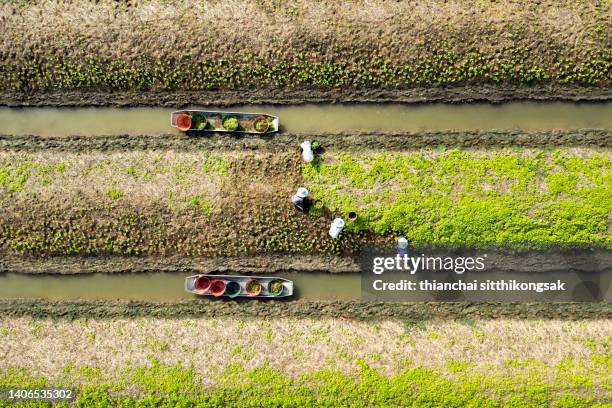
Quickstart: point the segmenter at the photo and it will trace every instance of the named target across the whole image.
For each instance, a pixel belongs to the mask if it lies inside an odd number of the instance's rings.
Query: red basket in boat
[[[226,287],[226,283],[222,280],[216,279],[211,282],[210,287],[210,291],[212,295],[218,297],[218,296],[222,296],[225,292]]]
[[[203,292],[205,292],[209,290],[211,285],[211,279],[205,276],[199,276],[195,281],[194,286],[196,290]]]
[[[186,131],[190,129],[192,125],[191,116],[187,114],[182,113],[177,115],[177,121],[176,119],[177,127],[178,129],[182,131]]]

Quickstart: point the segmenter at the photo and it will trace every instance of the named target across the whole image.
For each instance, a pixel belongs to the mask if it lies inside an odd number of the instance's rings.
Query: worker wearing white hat
[[[397,249],[398,255],[402,256],[402,257],[406,256],[407,258],[409,255],[409,243],[403,232],[400,232],[399,237],[397,241]]]
[[[292,202],[296,208],[298,210],[304,212],[307,208],[307,201],[309,193],[307,189],[303,187],[299,187],[301,188],[298,188],[297,192],[292,198]]]

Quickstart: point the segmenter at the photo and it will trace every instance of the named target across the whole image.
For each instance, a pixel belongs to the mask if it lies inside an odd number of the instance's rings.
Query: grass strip
[[[360,1],[348,8],[339,3],[296,0],[281,3],[264,3],[253,0],[240,0],[227,5],[210,2],[203,4],[194,1],[157,3],[101,2],[94,4],[79,0],[69,5],[59,1],[40,3],[9,1],[0,8],[0,16],[5,25],[4,41],[0,47],[0,90],[22,92],[24,96],[37,91],[103,90],[107,91],[271,89],[411,89],[465,85],[528,86],[538,85],[606,87],[610,83],[609,2],[557,0],[521,2],[506,0],[494,3],[466,1],[397,3]],[[22,44],[17,51],[13,44]]]
[[[502,243],[587,242],[605,245],[612,243],[609,233],[609,216],[612,211],[612,161],[607,152],[592,151],[584,154],[567,149],[553,150],[520,150],[505,149],[489,152],[441,148],[407,153],[379,153],[368,155],[352,155],[348,153],[325,155],[314,162],[302,166],[307,188],[332,212],[346,215],[351,211],[357,212],[359,219],[347,225],[350,231],[366,230],[381,234],[404,231],[410,241],[429,243],[461,243],[465,244]]]
[[[612,164],[608,150],[587,148],[539,149],[504,148],[489,150],[440,148],[397,153],[359,152],[327,152],[313,163],[302,165],[297,154],[253,152],[182,153],[173,151],[125,153],[7,153],[0,155],[0,204],[5,213],[0,222],[0,250],[9,255],[76,255],[223,256],[280,253],[356,253],[364,243],[391,242],[402,229],[415,244],[462,244],[472,246],[527,244],[533,246],[555,244],[610,247],[609,215],[612,211]],[[293,210],[289,198],[302,183],[324,204],[322,209],[312,209],[310,216]],[[331,240],[327,233],[330,221],[337,216],[346,217],[351,210],[358,213],[358,221],[349,224],[339,240]]]
[[[85,384],[78,388],[75,406],[118,407],[192,406],[205,407],[233,406],[238,407],[298,406],[302,407],[337,406],[353,406],[357,407],[384,406],[455,407],[468,405],[474,407],[605,407],[609,400],[604,391],[592,386],[593,377],[582,373],[579,366],[571,360],[555,369],[552,381],[546,377],[546,369],[528,362],[516,374],[500,375],[495,373],[473,372],[468,362],[449,362],[453,375],[442,375],[439,371],[421,367],[407,368],[394,375],[383,375],[362,360],[354,362],[359,368],[357,374],[347,374],[331,369],[314,371],[297,377],[291,377],[269,365],[251,369],[238,363],[228,363],[216,379],[217,385],[207,389],[202,387],[202,380],[189,366],[162,364],[153,357],[150,366],[125,368],[122,381],[110,382],[104,381],[104,373],[94,367],[67,368],[65,384],[73,385],[71,376],[85,378]],[[50,385],[44,377],[31,375],[25,370],[11,369],[0,375],[0,388],[32,389]],[[590,374],[604,377],[609,364],[609,354],[592,353],[592,367]],[[47,403],[30,403],[20,405],[31,407],[48,406]],[[133,395],[125,395],[128,385]],[[9,406],[7,402],[1,402],[2,406]]]

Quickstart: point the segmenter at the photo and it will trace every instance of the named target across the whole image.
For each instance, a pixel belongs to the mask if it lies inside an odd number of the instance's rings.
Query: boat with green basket
[[[207,132],[247,133],[254,134],[264,134],[277,132],[279,128],[279,118],[275,116],[263,113],[254,113],[219,111],[190,110],[176,111],[171,113],[171,125],[186,133]]]
[[[293,282],[283,278],[274,277],[252,276],[220,275],[202,274],[187,277],[185,281],[185,290],[196,295],[233,298],[237,297],[260,298],[275,298],[288,297],[293,295]]]

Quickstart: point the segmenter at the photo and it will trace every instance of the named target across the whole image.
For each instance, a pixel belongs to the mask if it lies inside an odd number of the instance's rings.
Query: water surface
[[[39,298],[53,300],[109,300],[113,299],[151,301],[175,301],[193,299],[197,297],[184,291],[184,280],[188,275],[177,273],[94,274],[72,275],[33,275],[9,273],[0,275],[0,298]],[[338,274],[289,272],[273,275],[292,280],[294,284],[294,298],[301,298],[313,300],[342,300],[359,299],[361,294],[360,274],[356,273]]]
[[[531,131],[557,129],[594,128],[612,129],[612,104],[515,102],[501,105],[483,104],[438,104],[416,105],[388,104],[361,104],[357,105],[329,104],[282,106],[248,105],[225,109],[235,111],[269,113],[280,117],[281,130],[294,133],[362,131],[407,132],[426,130],[522,129]],[[161,108],[0,108],[0,134],[28,134],[45,136],[96,135],[126,134],[155,135],[179,132],[170,126],[170,114],[173,109]]]

